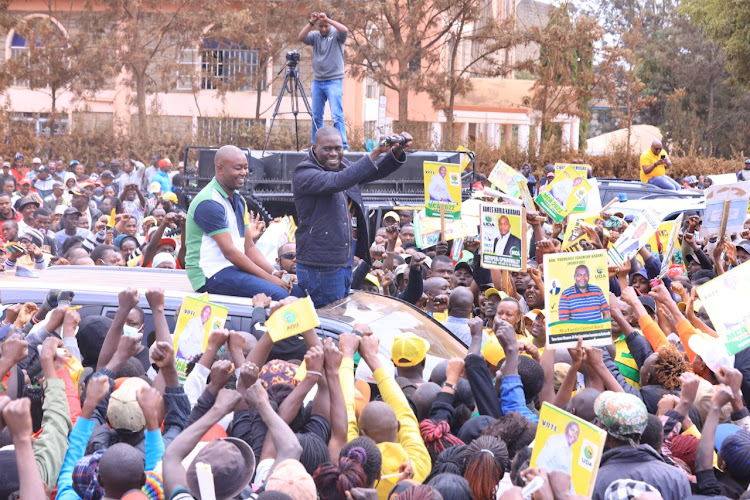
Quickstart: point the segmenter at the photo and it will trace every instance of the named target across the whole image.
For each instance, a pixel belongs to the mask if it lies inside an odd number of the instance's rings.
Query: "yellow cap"
[[[496,288],[492,287],[487,289],[484,293],[485,297],[488,298],[492,295],[497,295],[502,299],[504,299],[508,297],[506,293],[502,291],[498,291]]]
[[[173,203],[178,203],[177,195],[173,192],[168,192],[163,194],[162,198],[169,201]]]
[[[386,213],[385,213],[383,217],[383,219],[390,217],[394,219],[397,223],[400,222],[400,216],[394,211],[390,211]]]
[[[428,341],[410,332],[406,332],[405,334],[395,337],[391,350],[392,360],[396,366],[405,367],[416,366],[424,360],[430,345]]]
[[[506,357],[504,351],[497,338],[494,333],[489,335],[481,350],[482,355],[485,359],[488,362],[494,366],[496,366]]]

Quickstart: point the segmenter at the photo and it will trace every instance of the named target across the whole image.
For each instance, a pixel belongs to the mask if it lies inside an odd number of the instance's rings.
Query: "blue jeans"
[[[656,186],[662,189],[676,191],[681,189],[681,187],[676,181],[671,178],[667,176],[657,176],[649,179],[647,183]]]
[[[277,301],[287,297],[290,295],[285,289],[266,280],[257,276],[247,273],[233,265],[218,272],[211,277],[207,279],[206,284],[197,292],[202,292],[214,293],[225,295],[243,297],[252,297],[257,294],[263,293]],[[299,286],[295,285],[292,291],[292,295],[299,297],[304,297],[304,294]]]
[[[311,297],[316,308],[322,307],[332,303],[349,295],[352,282],[352,271],[350,267],[313,267],[307,266],[297,263],[297,274],[299,286]]]
[[[330,110],[334,127],[341,133],[344,148],[348,148],[344,114],[342,102],[343,98],[343,79],[333,79],[335,80],[321,81],[313,80],[312,85],[312,113],[315,126],[312,131],[311,142],[314,142],[315,131],[323,126],[323,118],[326,99],[329,103]]]

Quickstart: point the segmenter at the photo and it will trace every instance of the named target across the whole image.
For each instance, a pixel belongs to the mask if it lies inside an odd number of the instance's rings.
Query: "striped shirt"
[[[559,310],[559,320],[564,321],[597,321],[603,318],[603,312],[610,310],[607,301],[602,291],[599,287],[592,285],[588,285],[587,290],[583,292],[575,285],[562,292],[558,308]]]

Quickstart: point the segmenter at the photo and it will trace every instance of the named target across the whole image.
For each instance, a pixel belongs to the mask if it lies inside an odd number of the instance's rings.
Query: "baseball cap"
[[[30,196],[27,196],[23,198],[18,202],[18,209],[20,210],[24,208],[26,206],[30,204],[34,204],[38,207],[40,206],[39,201],[34,198]]]
[[[700,332],[696,332],[688,341],[688,345],[695,354],[701,357],[708,368],[713,372],[717,372],[720,367],[732,368],[734,365],[734,355],[730,355],[726,349],[725,344],[719,340]]]
[[[693,175],[690,175],[685,178],[684,177],[684,181],[690,184],[693,184],[698,182],[697,177]]]
[[[273,471],[268,477],[265,484],[265,491],[277,491],[285,493],[295,500],[317,500],[317,489],[314,481],[300,461],[292,459],[286,459],[276,466]]]
[[[650,311],[655,314],[657,312],[657,308],[655,300],[649,296],[642,295],[638,297],[639,300],[644,307]]]
[[[749,165],[750,165],[750,159],[745,159],[744,164]]]
[[[130,377],[123,382],[111,395],[107,412],[107,418],[113,429],[122,429],[137,433],[145,427],[145,418],[139,405],[136,399],[136,395],[143,389],[149,387],[148,383],[142,379],[137,377]]]
[[[427,352],[431,347],[428,341],[410,332],[395,336],[391,351],[391,357],[394,364],[401,367],[409,367],[416,366],[424,360]]]
[[[59,181],[55,181],[54,183],[53,181],[53,189],[64,189],[64,185],[63,183]]]
[[[41,164],[42,162],[40,158],[36,157],[34,157],[32,161],[32,164]]]
[[[720,451],[723,443],[725,439],[734,434],[742,429],[740,426],[734,424],[728,423],[723,423],[718,425],[715,431],[715,438],[714,442],[716,451]]]
[[[494,334],[490,334],[481,349],[481,353],[485,360],[495,367],[506,357],[504,351],[497,338]]]
[[[159,182],[155,181],[149,185],[149,189],[148,191],[153,194],[161,192],[161,186]]]
[[[241,439],[229,437],[212,441],[199,452],[186,471],[186,479],[190,492],[195,495],[200,493],[196,468],[197,464],[201,463],[210,465],[214,480],[215,498],[234,498],[248,485],[255,470],[255,456],[251,447]]]
[[[68,193],[74,196],[86,196],[86,193],[79,188],[78,186],[75,186],[70,189],[69,189]]]
[[[45,165],[40,165],[37,170],[39,172],[49,172],[49,168]]]
[[[464,269],[467,270],[473,277],[473,272],[471,266],[465,261],[460,261],[454,266],[454,271],[456,271],[460,269]]]
[[[101,173],[100,178],[110,177],[108,178],[114,178],[114,175],[112,171],[110,170],[105,170]]]
[[[397,276],[401,275],[405,273],[409,266],[408,264],[402,264],[395,268],[395,276]]]
[[[163,194],[163,199],[169,201],[173,203],[178,203],[177,195],[173,192],[170,191]]]
[[[488,298],[493,295],[497,295],[502,299],[507,298],[508,296],[505,292],[501,291],[499,291],[495,288],[493,287],[489,287],[484,293],[485,297]]]
[[[31,180],[27,178],[24,178],[19,181],[18,182],[19,185],[23,185],[26,184],[31,185],[32,183],[32,181]]]
[[[80,164],[81,163],[77,160],[71,160],[69,164],[70,167],[75,166]]]
[[[385,213],[383,217],[383,221],[386,218],[393,218],[396,222],[400,222],[400,216],[394,211],[390,211],[386,213]]]
[[[164,237],[159,241],[159,245],[157,246],[161,246],[166,244],[170,245],[176,249],[177,249],[178,246],[176,241],[174,238]]]
[[[739,249],[741,249],[748,253],[750,253],[750,240],[742,240],[735,246]]]
[[[83,215],[79,210],[74,207],[66,207],[63,213],[63,216],[76,215],[81,216]]]
[[[634,443],[640,438],[647,425],[648,411],[643,401],[634,395],[620,392],[604,391],[594,401],[594,411],[601,426],[612,436],[617,439]]]
[[[14,160],[23,160],[24,158],[24,157],[23,153],[19,152],[16,152],[14,156]]]
[[[8,161],[3,161],[2,166],[5,167],[10,167],[10,162]]]
[[[27,239],[37,246],[42,246],[44,241],[44,237],[42,235],[39,230],[31,228],[27,230],[20,239]]]

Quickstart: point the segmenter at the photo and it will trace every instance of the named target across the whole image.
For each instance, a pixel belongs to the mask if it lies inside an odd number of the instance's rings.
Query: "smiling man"
[[[275,270],[273,266],[255,246],[250,235],[248,210],[244,199],[239,192],[249,174],[247,157],[243,151],[236,147],[227,145],[220,148],[214,157],[215,177],[196,196],[190,206],[186,224],[186,272],[195,291],[237,296],[250,297],[263,292],[274,300],[280,300],[288,296],[292,289],[292,281],[283,280],[284,271]]]
[[[297,166],[293,175],[293,192],[299,223],[296,233],[297,251],[297,274],[300,286],[310,295],[316,307],[322,307],[348,295],[351,286],[353,260],[356,256],[369,262],[369,239],[361,192],[360,184],[384,178],[399,168],[406,160],[404,149],[411,145],[412,137],[407,133],[401,133],[405,140],[405,145],[380,145],[353,164],[344,159],[342,135],[333,127],[324,126],[317,131],[313,145],[307,157]]]

